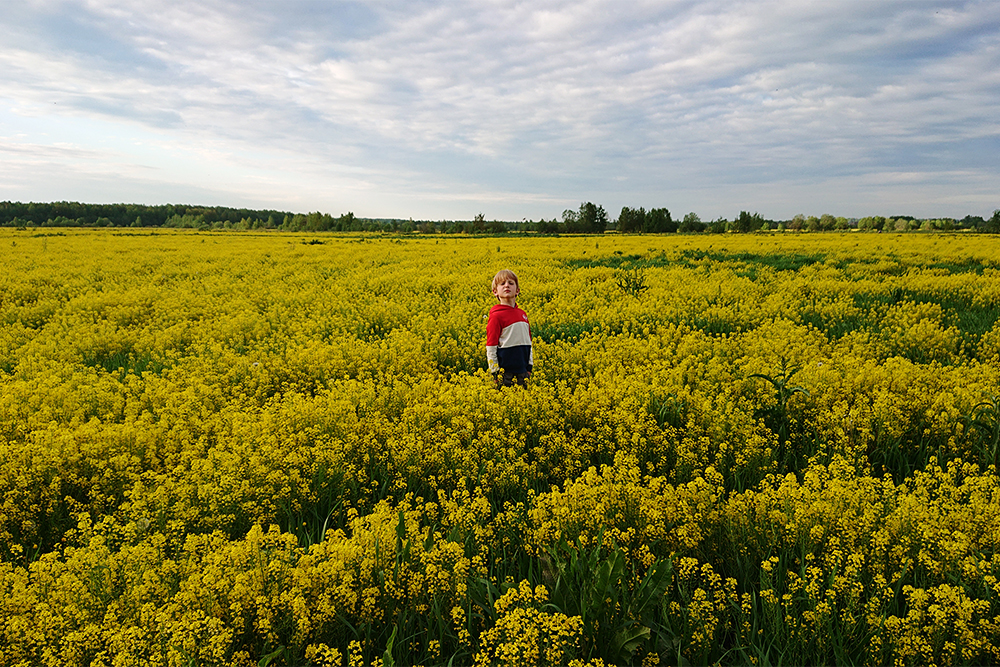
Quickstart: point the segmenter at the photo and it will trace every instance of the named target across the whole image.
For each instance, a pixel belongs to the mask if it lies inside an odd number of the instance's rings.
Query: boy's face
[[[505,278],[498,282],[493,289],[493,293],[499,300],[503,301],[516,298],[519,293],[519,287],[517,281],[511,278]]]

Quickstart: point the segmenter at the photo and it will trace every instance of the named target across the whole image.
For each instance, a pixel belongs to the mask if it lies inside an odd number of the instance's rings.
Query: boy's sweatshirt
[[[493,306],[489,312],[487,327],[487,356],[490,372],[496,372],[502,367],[508,374],[521,374],[529,372],[533,365],[533,359],[530,329],[526,313],[518,307],[498,304]]]

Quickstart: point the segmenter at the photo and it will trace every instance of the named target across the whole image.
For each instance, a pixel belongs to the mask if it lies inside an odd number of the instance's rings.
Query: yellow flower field
[[[70,230],[54,234],[2,229],[0,238],[0,665],[532,665],[781,664],[950,665],[1000,663],[1000,248],[992,237],[963,234],[795,234],[468,238]],[[528,389],[494,390],[484,353],[490,277],[501,267],[517,271],[534,339],[535,371]]]

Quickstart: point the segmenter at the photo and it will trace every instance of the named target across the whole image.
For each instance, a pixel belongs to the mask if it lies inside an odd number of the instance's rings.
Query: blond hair
[[[519,288],[519,282],[515,273],[508,269],[501,269],[493,278],[491,286],[491,291],[495,291],[499,283],[512,279]]]

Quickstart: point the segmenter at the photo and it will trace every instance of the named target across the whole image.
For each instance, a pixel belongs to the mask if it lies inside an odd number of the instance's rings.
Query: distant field
[[[0,230],[0,665],[165,665],[644,664],[997,664],[1000,660],[1000,242],[989,236],[851,233],[491,238],[69,230]],[[501,267],[517,271],[532,329],[536,367],[529,389],[495,390],[484,366],[490,277]]]

